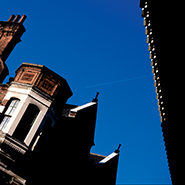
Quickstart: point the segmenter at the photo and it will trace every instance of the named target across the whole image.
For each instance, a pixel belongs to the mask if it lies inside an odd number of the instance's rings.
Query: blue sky
[[[92,100],[95,96],[96,92],[100,92],[95,137],[95,145],[90,152],[92,152],[104,155],[108,155],[116,149],[119,143],[122,144],[119,162],[117,180],[117,184],[152,183],[171,184],[162,134],[162,132],[155,91],[146,41],[146,36],[144,32],[143,20],[139,6],[139,0],[132,0],[128,1],[122,0],[57,0],[47,1],[24,0],[16,1],[10,0],[1,2],[0,20],[8,20],[11,14],[26,14],[28,17],[24,24],[27,31],[22,38],[22,42],[18,44],[6,62],[9,68],[10,76],[14,76],[14,72],[22,62],[27,62],[45,65],[63,77],[67,79],[74,94],[69,100],[68,103],[80,105],[84,104]]]

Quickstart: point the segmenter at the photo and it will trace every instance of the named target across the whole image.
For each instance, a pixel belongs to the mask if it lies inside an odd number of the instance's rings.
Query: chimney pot
[[[12,14],[8,21],[8,22],[12,22],[15,17],[16,16]]]
[[[18,22],[21,17],[20,15],[17,15],[14,20],[13,22]]]
[[[20,20],[19,23],[23,24],[24,22],[27,17],[26,15],[23,15]]]

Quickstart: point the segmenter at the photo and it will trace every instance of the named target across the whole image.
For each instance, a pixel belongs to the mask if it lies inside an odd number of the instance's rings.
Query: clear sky
[[[139,0],[49,0],[40,1],[36,0],[10,0],[1,2],[0,20],[8,20],[11,14],[26,14],[28,17],[24,23],[26,31],[22,38],[22,42],[18,44],[6,62],[10,71],[10,76],[14,76],[14,72],[19,66],[23,62],[42,64],[56,72],[67,80],[74,94],[67,103],[81,105],[91,101],[95,97],[96,92],[100,92],[95,137],[95,145],[90,152],[92,152],[104,155],[109,155],[122,143],[120,155],[117,178],[117,184],[130,184],[134,183],[147,184],[171,184],[163,138],[154,85],[146,39],[144,32],[143,20],[139,6]]]

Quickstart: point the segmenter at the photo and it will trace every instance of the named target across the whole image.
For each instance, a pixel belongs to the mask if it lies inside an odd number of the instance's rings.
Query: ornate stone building
[[[65,79],[43,65],[27,63],[23,63],[16,71],[15,77],[10,79],[8,83],[4,84],[0,84],[0,184],[28,185],[43,184],[61,184],[62,182],[70,184],[115,184],[116,180],[117,168],[119,153],[119,148],[106,157],[101,155],[90,153],[91,148],[94,144],[94,136],[98,101],[97,96],[90,102],[80,106],[67,104],[67,101],[73,94],[70,87]],[[12,23],[14,16],[11,17],[8,22],[0,22],[0,27],[3,35],[0,39],[1,66],[5,66],[5,60],[10,53],[22,34],[25,30],[22,24],[26,16],[23,16],[19,22],[17,16]],[[8,74],[6,69],[2,67],[1,70],[2,80]],[[7,36],[13,26],[16,26],[13,33],[8,39]],[[19,29],[22,30],[19,34],[17,33]],[[9,42],[13,42],[12,46]]]

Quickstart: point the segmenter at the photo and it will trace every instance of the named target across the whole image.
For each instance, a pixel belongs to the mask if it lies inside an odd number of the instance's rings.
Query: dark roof
[[[94,174],[93,177],[95,177],[94,181],[92,182],[95,184],[97,184],[98,181],[98,184],[112,184],[112,185],[116,183],[117,169],[118,165],[119,153],[114,152],[107,156],[105,156],[101,155],[92,153],[90,153],[90,163],[92,166],[92,172],[90,173]]]
[[[95,102],[90,102],[85,104],[84,104],[80,106],[67,104],[64,106],[62,116],[71,118],[75,118],[77,115],[78,114],[83,111],[87,110],[91,111],[88,113],[92,114],[90,113],[94,111],[90,110],[91,107],[92,109],[93,105],[97,105],[97,103]],[[96,113],[96,106],[94,106],[95,109],[94,109]],[[94,116],[96,115],[91,115]]]

